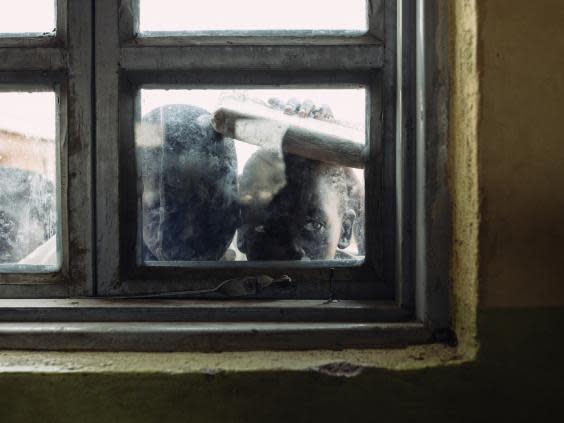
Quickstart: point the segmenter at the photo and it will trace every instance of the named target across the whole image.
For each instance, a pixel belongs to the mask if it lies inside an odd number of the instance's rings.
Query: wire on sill
[[[219,293],[229,297],[241,297],[255,295],[264,289],[271,286],[281,289],[288,289],[296,287],[291,278],[287,275],[283,275],[277,278],[273,278],[267,275],[259,275],[257,276],[250,276],[239,278],[230,279],[223,281],[213,288],[196,290],[188,290],[167,292],[121,296],[110,296],[109,299],[141,299],[164,298],[188,298],[201,295]]]

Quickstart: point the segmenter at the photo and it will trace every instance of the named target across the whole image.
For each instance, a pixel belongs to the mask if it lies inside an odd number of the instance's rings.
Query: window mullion
[[[93,203],[92,142],[92,97],[92,21],[91,10],[92,0],[74,0],[68,2],[66,11],[68,26],[68,49],[69,61],[67,93],[67,132],[64,146],[68,160],[68,175],[67,200],[68,230],[69,234],[65,250],[68,250],[70,290],[70,295],[90,295],[93,291],[93,254]]]
[[[97,282],[96,293],[101,294],[106,293],[119,282],[120,251],[119,244],[120,225],[119,216],[119,130],[118,126],[119,104],[120,40],[117,22],[118,4],[115,0],[97,0],[95,10],[95,53],[96,119],[96,216]]]

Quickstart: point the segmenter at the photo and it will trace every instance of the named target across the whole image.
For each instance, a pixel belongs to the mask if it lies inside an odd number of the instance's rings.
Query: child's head
[[[141,130],[150,135],[138,149],[139,170],[141,174],[142,189],[144,260],[180,261],[199,260],[218,260],[223,256],[233,238],[239,219],[237,184],[237,164],[233,140],[225,138],[211,128],[209,112],[197,107],[188,105],[168,105],[156,109],[144,116]]]
[[[242,223],[238,231],[238,248],[247,255],[247,260],[321,260],[334,258],[337,248],[345,249],[350,242],[355,214],[349,203],[346,176],[343,168],[285,153],[283,158],[279,153],[260,149],[247,162],[240,180],[241,211]]]

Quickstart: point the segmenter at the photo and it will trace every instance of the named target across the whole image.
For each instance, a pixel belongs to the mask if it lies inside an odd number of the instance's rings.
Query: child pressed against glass
[[[237,188],[237,163],[233,141],[214,131],[210,124],[208,112],[196,106],[178,104],[164,106],[153,110],[142,119],[148,136],[137,150],[142,189],[142,206],[143,260],[164,261],[219,260],[224,254],[233,238],[239,219],[239,212]]]
[[[143,259],[163,261],[220,260],[226,252],[237,228],[238,247],[247,255],[247,260],[282,260],[333,259],[338,249],[346,249],[351,239],[355,218],[363,216],[363,190],[349,169],[286,153],[282,154],[267,150],[259,150],[247,162],[237,183],[237,160],[232,140],[214,131],[210,124],[208,112],[198,107],[182,104],[160,106],[144,116],[143,121],[149,139],[138,143],[137,154],[142,191],[142,209]],[[310,116],[319,119],[333,118],[329,106],[322,106],[322,115]],[[354,232],[360,252],[363,242],[361,229]],[[299,112],[307,102],[289,111],[282,107],[285,113]],[[338,258],[349,258],[345,253]]]
[[[247,255],[247,260],[325,260],[334,258],[338,248],[343,249],[347,248],[350,242],[356,214],[353,203],[349,195],[350,190],[346,170],[341,167],[289,154],[266,150],[259,150],[249,160],[240,179],[241,213],[242,223],[238,229],[238,248]]]

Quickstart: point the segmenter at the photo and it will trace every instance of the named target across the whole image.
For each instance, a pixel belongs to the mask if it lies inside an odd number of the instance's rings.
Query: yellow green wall
[[[466,360],[463,352],[415,348],[397,352],[315,354],[311,353],[277,354],[256,353],[203,355],[189,354],[122,355],[22,354],[0,352],[0,422],[156,422],[173,421],[242,422],[417,421],[449,422],[561,421],[564,411],[564,282],[564,138],[560,132],[564,122],[564,0],[451,0],[452,82],[450,184],[455,202],[454,219],[455,252],[453,260],[455,323],[466,349],[472,343],[476,324],[479,348],[474,359]],[[348,360],[359,366],[346,377],[318,369],[320,363]],[[478,299],[478,316],[472,312]]]
[[[480,237],[480,275],[481,305],[485,307],[531,307],[564,305],[564,16],[564,2],[560,0],[483,0],[478,2],[480,22],[479,57],[481,88],[479,146],[479,176],[481,192],[482,227]]]

